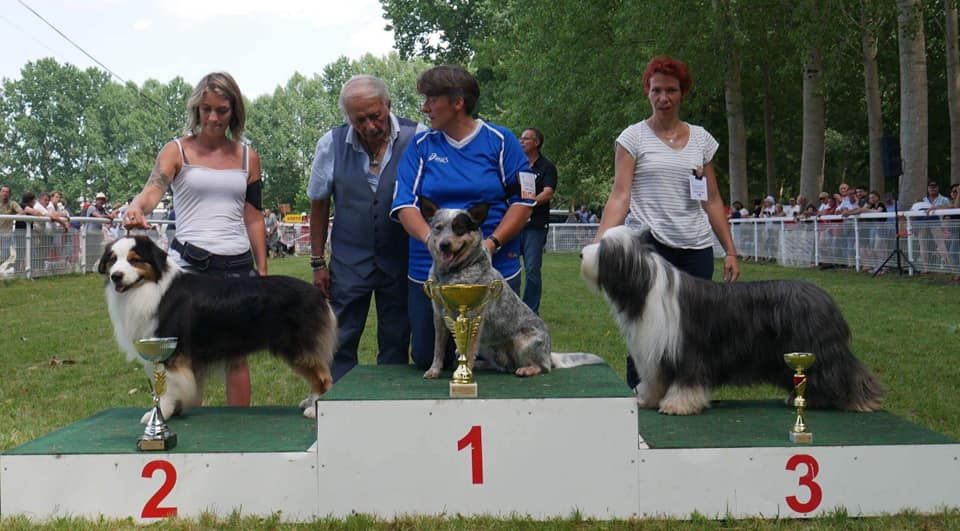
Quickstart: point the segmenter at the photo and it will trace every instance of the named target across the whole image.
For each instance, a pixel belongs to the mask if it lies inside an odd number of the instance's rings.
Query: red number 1
[[[481,426],[475,424],[462,439],[458,440],[458,452],[469,446],[471,447],[471,457],[472,479],[472,484],[483,484],[483,462],[482,443]]]

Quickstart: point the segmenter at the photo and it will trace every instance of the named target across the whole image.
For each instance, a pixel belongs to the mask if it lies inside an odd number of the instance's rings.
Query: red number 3
[[[822,501],[822,489],[820,485],[814,481],[819,471],[819,464],[813,456],[806,454],[798,454],[790,457],[786,464],[785,470],[795,471],[798,465],[802,464],[806,466],[806,473],[799,478],[798,483],[800,486],[805,487],[809,490],[810,496],[806,502],[802,502],[795,496],[787,496],[785,499],[789,507],[793,510],[800,513],[808,513],[817,509]]]
[[[141,473],[141,477],[146,478],[152,477],[156,471],[160,471],[164,473],[165,479],[161,486],[147,502],[144,506],[141,513],[141,518],[160,518],[173,517],[177,516],[178,511],[177,507],[160,507],[159,505],[172,490],[176,482],[177,476],[175,468],[170,462],[163,460],[155,460],[147,463],[144,467]]]

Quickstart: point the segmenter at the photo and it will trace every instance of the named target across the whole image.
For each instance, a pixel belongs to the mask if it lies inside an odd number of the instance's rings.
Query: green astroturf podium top
[[[510,373],[487,371],[475,371],[475,379],[478,384],[478,399],[618,398],[632,397],[631,391],[608,365],[588,365],[571,369],[557,369],[545,374],[523,378]],[[452,374],[452,368],[442,373],[439,379],[429,380],[422,378],[424,372],[411,365],[358,365],[339,381],[322,399],[334,401],[347,400],[449,400],[449,384]]]
[[[302,410],[292,406],[261,406],[249,408],[205,407],[192,409],[185,415],[168,420],[168,427],[178,435],[178,445],[169,453],[297,452],[307,450],[316,439],[316,423],[302,416]],[[511,399],[629,397],[632,393],[606,364],[554,371],[531,378],[521,378],[511,374],[482,371],[476,373],[480,398]],[[118,408],[106,410],[8,451],[7,455],[61,454],[114,454],[137,453],[136,440],[144,431],[139,419],[147,409],[146,405],[142,408]],[[359,365],[340,380],[322,399],[331,401],[386,400],[426,400],[449,399],[448,384],[452,372],[445,372],[438,380],[424,380],[421,371],[412,366],[387,366]]]
[[[712,407],[697,415],[679,417],[660,414],[650,409],[636,409],[638,431],[651,449],[759,447],[790,447],[787,434],[795,419],[794,410],[775,400],[714,401]],[[294,405],[244,408],[214,407],[198,408],[168,421],[169,428],[178,435],[178,445],[169,453],[216,453],[301,452],[308,450],[316,439],[317,423],[302,416],[302,411]],[[594,365],[560,370],[524,379],[511,374],[482,371],[476,373],[480,397],[471,400],[632,399],[633,395],[616,373],[606,365]],[[6,455],[119,454],[137,453],[136,440],[144,432],[139,420],[147,407],[108,409],[8,451]],[[393,401],[383,406],[387,415],[407,401],[443,402],[449,400],[448,384],[451,372],[446,372],[438,380],[424,380],[421,371],[412,366],[383,366],[359,365],[340,380],[321,400],[320,408],[339,406],[352,401]],[[807,410],[807,422],[816,446],[956,444],[954,440],[885,412],[869,413],[851,413],[828,410]],[[612,406],[611,415],[618,409]]]
[[[300,408],[292,406],[261,406],[252,408],[203,407],[190,410],[186,416],[177,416],[167,422],[168,426],[178,437],[178,444],[168,453],[301,452],[307,450],[316,439],[316,423],[302,416]],[[7,455],[58,454],[120,454],[139,453],[135,443],[145,430],[139,420],[147,408],[115,408],[103,411],[6,452]],[[159,454],[164,452],[141,452]]]
[[[685,416],[663,415],[652,409],[639,409],[638,414],[638,430],[650,447],[656,449],[747,447],[777,447],[790,446],[803,447],[809,445],[794,445],[789,442],[788,434],[795,420],[795,408],[787,407],[782,400],[725,400],[712,402],[712,407],[697,415]],[[911,445],[938,444],[953,444],[957,441],[900,418],[888,412],[858,413],[816,409],[805,412],[806,426],[813,434],[813,446]]]

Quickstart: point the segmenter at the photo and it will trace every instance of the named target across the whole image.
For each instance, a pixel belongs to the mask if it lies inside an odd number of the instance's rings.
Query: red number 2
[[[160,518],[173,517],[177,516],[178,511],[177,507],[160,507],[159,505],[172,490],[176,482],[177,476],[175,468],[170,462],[163,460],[155,460],[147,463],[144,467],[141,473],[141,477],[146,478],[152,477],[157,470],[163,471],[165,478],[164,482],[144,506],[141,513],[141,518]]]
[[[458,440],[458,452],[469,446],[471,447],[471,457],[472,479],[472,484],[483,484],[483,460],[482,445],[481,426],[475,424],[462,439]]]
[[[806,454],[798,454],[790,457],[786,464],[785,470],[795,471],[798,465],[802,464],[806,466],[806,473],[799,478],[798,485],[808,488],[810,495],[809,500],[805,502],[800,502],[796,496],[787,496],[785,499],[789,507],[796,512],[807,513],[815,511],[822,501],[822,489],[819,484],[814,481],[819,471],[819,464],[813,456]]]

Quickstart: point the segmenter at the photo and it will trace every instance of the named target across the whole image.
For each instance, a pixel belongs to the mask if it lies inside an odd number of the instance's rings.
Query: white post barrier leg
[[[32,223],[28,222],[25,225],[25,255],[24,270],[26,279],[32,278],[32,235]]]
[[[859,238],[859,229],[858,220],[855,216],[853,219],[854,229],[855,256],[855,270],[859,271],[861,267],[861,260]]]
[[[907,257],[911,265],[908,265],[909,273],[910,277],[914,274],[914,270],[912,266],[915,262],[913,247],[913,231],[912,227],[911,218],[907,216],[906,221],[907,247]]]

